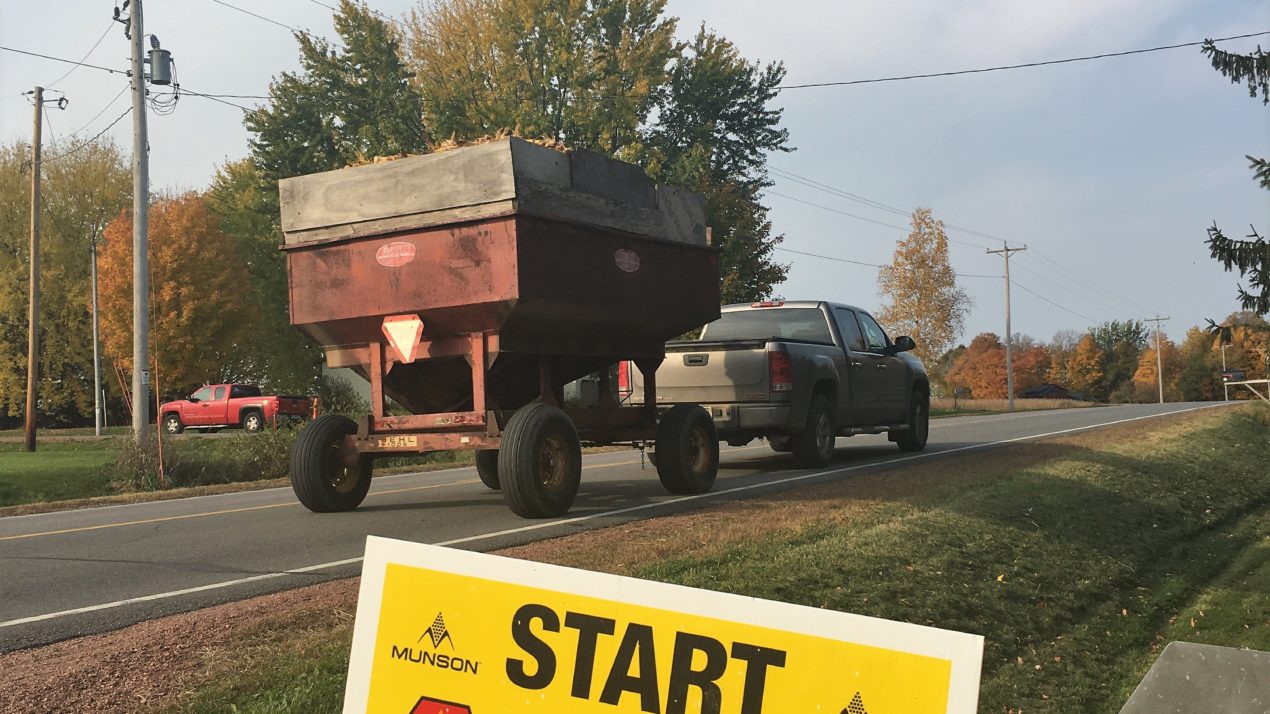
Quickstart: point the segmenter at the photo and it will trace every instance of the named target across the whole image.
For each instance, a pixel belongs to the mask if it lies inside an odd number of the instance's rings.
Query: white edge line
[[[1226,406],[1222,403],[1135,417],[1097,424],[938,451],[926,452],[893,459],[816,472],[701,494],[685,496],[565,519],[540,522],[529,525],[438,542],[431,545],[446,547],[628,514],[684,503],[762,489],[866,469],[892,465],[1014,443],[1067,434],[1137,421]],[[302,574],[361,562],[364,558],[358,557],[177,590],[154,594],[1,622],[0,629],[20,625],[121,607],[132,604],[155,601],[297,574]]]

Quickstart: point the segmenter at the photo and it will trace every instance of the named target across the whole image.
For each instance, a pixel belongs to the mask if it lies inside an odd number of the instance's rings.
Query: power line
[[[1138,49],[1059,59],[972,69],[866,79],[777,86],[778,91],[786,90],[868,84],[953,76],[1038,67],[1116,57],[1198,46],[1210,40],[1202,40],[1192,42]],[[1270,30],[1220,38],[1211,40],[1215,42],[1249,38],[1270,34]]]
[[[211,0],[213,2],[264,21],[278,26],[299,34],[310,34],[307,32],[281,22],[229,3],[222,0]]]
[[[774,173],[780,178],[785,178],[832,195],[851,200],[898,215],[910,217],[912,212],[842,190],[833,186],[768,165],[768,169]],[[949,242],[979,249],[988,249],[984,245],[945,236]],[[944,227],[964,230],[946,223]],[[857,217],[852,214],[843,214],[848,216]],[[891,224],[881,224],[897,228]],[[774,195],[781,195],[774,192],[768,192]],[[901,230],[910,230],[906,227]]]
[[[1032,290],[1012,280],[1011,279],[1010,284],[1057,308],[1088,321],[1092,324],[1099,321],[1075,311],[1047,298]]]
[[[222,99],[221,96],[237,96],[235,95],[218,95],[206,94],[194,91],[187,88],[181,88],[181,92],[190,95],[206,99],[239,109],[244,112],[251,112],[251,108]]]
[[[123,94],[130,89],[130,84],[126,84],[116,96],[90,119],[72,133],[72,136],[77,135],[85,129],[115,104]]]
[[[1083,298],[1090,302],[1096,302],[1105,307],[1109,307],[1118,311],[1124,311],[1124,306],[1121,304],[1114,304],[1110,301],[1077,292],[1072,291],[1069,286],[1063,285],[1039,272],[1028,268],[1024,265],[1016,265],[1015,267],[1029,273],[1033,276],[1051,284],[1067,293]]]
[[[129,72],[122,70],[117,70],[80,61],[79,62],[58,57],[32,52],[4,46],[0,46],[0,50],[12,52],[70,64],[105,71],[114,74],[119,74],[127,76]]]
[[[878,269],[885,267],[883,265],[846,259],[780,247],[773,248],[778,251],[833,261]]]
[[[109,33],[116,23],[112,19],[107,26],[101,35],[85,54],[83,55],[78,63],[57,79],[46,85],[46,89],[53,87],[78,69],[82,64],[97,48]]]
[[[1055,270],[1061,275],[1074,283],[1095,291],[1116,302],[1140,309],[1146,310],[1141,304],[1131,299],[1113,293],[1083,278],[1079,273],[1068,268],[1054,259],[1049,257],[1045,253],[1034,248],[1033,256]]]
[[[69,156],[81,150],[87,146],[95,142],[132,111],[131,106],[108,125],[91,138],[81,143],[77,146],[62,153],[56,156],[43,159],[44,163],[60,160]]]

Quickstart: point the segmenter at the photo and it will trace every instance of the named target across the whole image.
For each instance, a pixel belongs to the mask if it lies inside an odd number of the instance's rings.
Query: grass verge
[[[75,441],[71,442],[41,442],[36,452],[27,452],[21,443],[0,443],[0,507],[34,502],[79,499],[105,495],[112,492],[109,468],[116,458],[115,445],[109,441]]]
[[[986,639],[979,711],[1116,711],[1165,644],[1177,638],[1270,651],[1270,481],[1264,473],[1270,454],[1268,411],[1245,407],[1176,417],[924,462],[923,468],[867,471],[839,482],[644,523],[636,523],[513,549],[510,555],[982,634]],[[337,711],[347,660],[350,623],[336,622],[315,635],[318,645],[281,643],[277,650],[243,647],[208,654],[217,663],[180,703],[180,711],[280,712],[279,702],[303,701],[304,711]]]

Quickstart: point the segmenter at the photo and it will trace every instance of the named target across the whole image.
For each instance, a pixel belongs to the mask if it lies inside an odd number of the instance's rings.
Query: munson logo
[[[477,675],[480,663],[461,656],[437,652],[443,643],[448,644],[450,651],[455,649],[454,643],[446,625],[442,613],[438,613],[432,624],[417,640],[414,646],[405,646],[391,645],[391,658],[445,670]],[[420,646],[427,637],[433,651],[428,651]]]
[[[398,267],[406,264],[414,260],[417,251],[413,244],[404,242],[394,242],[381,246],[376,252],[375,259],[380,264],[386,267]]]

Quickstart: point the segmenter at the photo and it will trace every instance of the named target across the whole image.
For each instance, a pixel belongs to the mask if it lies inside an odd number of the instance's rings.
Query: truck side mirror
[[[894,350],[896,353],[914,350],[916,346],[915,341],[910,336],[898,336],[894,342]]]

